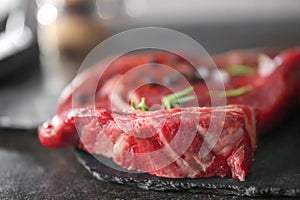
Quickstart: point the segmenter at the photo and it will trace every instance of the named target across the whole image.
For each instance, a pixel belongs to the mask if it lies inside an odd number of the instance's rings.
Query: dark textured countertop
[[[77,161],[74,153],[74,149],[70,149],[51,150],[44,147],[39,143],[36,131],[33,129],[29,130],[35,123],[39,123],[36,119],[50,115],[50,110],[41,110],[41,106],[55,109],[56,96],[43,94],[42,92],[43,88],[39,85],[40,79],[38,78],[39,72],[35,72],[19,83],[10,84],[0,90],[0,94],[1,114],[6,114],[9,116],[16,116],[18,120],[13,120],[8,123],[13,128],[0,128],[0,199],[102,199],[106,200],[115,199],[197,199],[220,199],[224,200],[231,199],[250,199],[249,197],[227,196],[219,196],[208,194],[195,194],[187,192],[171,192],[147,191],[133,187],[110,183],[101,182],[92,177]],[[27,122],[30,126],[23,130],[16,126],[19,122],[22,128]],[[263,197],[255,199],[272,199]],[[269,144],[269,149],[272,148]]]
[[[169,192],[147,191],[141,189],[110,183],[106,183],[98,181],[91,176],[77,161],[74,154],[73,149],[50,150],[40,145],[35,131],[28,132],[18,131],[0,130],[0,199],[102,199],[106,200],[115,199],[168,199],[172,200],[179,199],[200,199],[205,200],[218,199],[222,200],[233,199],[251,199],[247,197],[227,196],[220,196],[205,194],[194,194],[186,192]],[[270,198],[255,198],[258,199],[272,199]]]
[[[111,183],[100,182],[91,176],[78,162],[74,153],[74,149],[70,149],[51,150],[44,147],[39,143],[36,130],[32,129],[21,129],[13,123],[30,123],[28,128],[39,121],[35,121],[39,116],[44,117],[49,114],[47,110],[39,110],[40,106],[55,108],[56,99],[53,95],[45,96],[39,84],[40,80],[36,73],[29,76],[30,80],[25,81],[4,87],[0,91],[1,114],[6,113],[10,116],[19,116],[19,121],[13,121],[12,128],[0,128],[0,199],[102,199],[106,200],[115,199],[173,199],[218,199],[222,200],[233,199],[250,199],[249,197],[227,196],[219,196],[208,194],[195,194],[187,192],[171,192],[147,191],[131,186],[127,186]],[[270,150],[275,146],[273,146],[265,140],[264,144],[260,144]],[[280,143],[280,137],[277,137],[276,141]],[[5,88],[15,88],[15,91]],[[264,161],[261,157],[256,160]],[[264,197],[259,199],[273,199]],[[286,196],[281,199],[288,199]],[[44,111],[38,115],[39,111]],[[293,142],[294,146],[298,143]],[[299,162],[293,161],[294,164]],[[44,106],[45,104],[52,106]],[[263,154],[256,154],[263,156]]]
[[[21,128],[32,128],[52,114],[56,106],[56,102],[57,94],[48,94],[41,83],[41,74],[28,70],[30,65],[28,63],[25,72],[17,72],[22,76],[19,76],[2,81],[0,85],[0,122],[1,126],[19,128],[18,130],[0,129],[0,199],[102,199],[106,200],[115,199],[197,199],[207,200],[216,199],[222,200],[233,199],[251,199],[247,197],[227,196],[218,196],[206,194],[194,194],[186,192],[169,192],[147,191],[133,187],[101,182],[92,177],[77,161],[73,149],[50,150],[40,145],[35,130],[28,131],[20,129]],[[250,48],[262,46],[281,48],[295,46],[300,44],[300,30],[298,21],[293,21],[289,22],[249,24],[224,26],[217,25],[213,26],[206,26],[197,28],[193,27],[187,27],[177,28],[177,30],[184,32],[198,41],[210,52],[220,52],[231,49],[240,48]],[[269,149],[273,148],[271,144],[267,144]],[[255,198],[258,199],[272,199],[270,198]],[[285,197],[282,199],[289,199]]]

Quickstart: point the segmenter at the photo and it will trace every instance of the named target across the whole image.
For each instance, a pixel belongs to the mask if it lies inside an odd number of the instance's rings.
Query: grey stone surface
[[[99,181],[90,175],[77,161],[73,149],[50,150],[40,145],[37,137],[36,132],[13,131],[5,130],[0,130],[0,199],[101,199],[108,200],[113,199],[117,200],[126,199],[162,199],[171,200],[187,199],[191,200],[196,199],[208,200],[215,199],[223,200],[234,199],[250,199],[249,197],[227,196],[221,196],[210,194],[198,193],[194,193],[186,191],[162,191],[146,190],[140,189],[134,186],[121,185],[119,184]],[[269,197],[262,197],[256,199],[274,199]],[[288,199],[286,196],[281,199]]]
[[[146,190],[131,186],[99,181],[91,176],[77,161],[73,149],[50,150],[40,145],[34,128],[40,123],[54,113],[57,102],[58,91],[54,94],[50,94],[43,86],[41,79],[41,74],[39,70],[33,71],[39,65],[35,62],[31,65],[24,62],[23,70],[16,72],[15,76],[0,80],[0,126],[7,129],[0,129],[0,199],[119,199],[201,199],[205,200],[216,199],[222,200],[233,199],[250,199],[249,197],[227,196],[219,196],[211,194],[206,194],[202,192],[219,192],[214,189],[208,191],[162,191]],[[199,42],[211,53],[224,51],[239,48],[271,47],[278,48],[292,47],[300,44],[300,30],[299,21],[281,21],[225,25],[220,24],[199,26],[170,27],[187,34]],[[299,153],[300,143],[300,127],[294,125],[279,129],[276,133],[261,139],[255,157],[254,167],[245,184],[253,185],[263,180],[268,182],[269,191],[277,191],[278,187],[288,189],[291,185],[299,191],[300,161]],[[259,197],[255,199],[274,199],[274,197]],[[256,192],[255,187],[249,187],[248,191]],[[287,197],[275,197],[277,199],[288,199]],[[214,178],[209,180],[214,182]],[[104,172],[98,171],[99,174]],[[18,61],[14,58],[14,62]],[[24,129],[32,129],[30,131]]]
[[[230,177],[220,178],[215,177],[211,178],[193,179],[167,179],[140,173],[130,173],[113,169],[101,163],[99,160],[106,161],[102,159],[98,159],[80,150],[76,152],[79,162],[96,178],[105,182],[112,182],[142,188],[146,190],[170,191],[188,191],[192,193],[206,193],[224,195],[230,194],[244,196],[289,196],[300,197],[300,161],[298,153],[300,150],[300,128],[299,124],[300,120],[296,117],[290,121],[285,123],[285,126],[261,138],[257,152],[255,152],[255,160],[252,171],[243,183]]]

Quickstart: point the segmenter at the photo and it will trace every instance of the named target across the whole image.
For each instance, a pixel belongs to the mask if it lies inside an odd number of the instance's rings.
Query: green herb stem
[[[196,98],[193,95],[187,96],[194,88],[192,86],[173,94],[166,96],[162,97],[161,102],[162,100],[162,109],[169,109],[178,107],[182,104],[184,103],[192,100]],[[133,100],[131,100],[131,107],[136,110],[149,111],[150,109],[148,105],[146,104],[144,96],[142,99],[141,97],[141,101],[137,106]]]
[[[145,101],[145,100],[144,96],[142,99],[141,97],[141,102],[137,105],[136,106],[133,100],[131,100],[131,106],[136,110],[149,111],[150,109],[147,105]]]
[[[252,90],[254,88],[250,85],[245,85],[247,86],[238,87],[240,88],[233,89],[222,91],[209,91],[208,94],[212,96],[227,97],[236,97],[244,94]]]
[[[195,89],[191,86],[183,90],[173,94],[166,96],[165,95],[162,99],[162,108],[165,109],[169,109],[177,107],[181,106],[179,105],[181,104],[192,100],[195,99],[195,96],[185,96],[188,94]]]
[[[251,75],[255,73],[256,71],[257,70],[253,67],[245,65],[239,64],[241,65],[232,65],[225,67],[225,70],[232,76],[240,76]]]

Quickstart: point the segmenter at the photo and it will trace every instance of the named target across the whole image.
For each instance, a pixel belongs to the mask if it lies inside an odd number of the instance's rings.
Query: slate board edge
[[[300,189],[284,190],[283,189],[274,187],[270,188],[244,187],[233,186],[229,185],[215,185],[199,183],[200,184],[181,184],[177,182],[173,182],[172,179],[160,178],[162,179],[154,180],[147,179],[141,180],[137,180],[137,179],[118,176],[113,176],[101,171],[101,169],[91,165],[91,160],[96,159],[82,150],[76,149],[75,153],[77,159],[82,166],[94,177],[100,181],[107,182],[116,183],[129,186],[134,186],[143,189],[147,190],[166,191],[185,191],[193,193],[203,193],[221,195],[228,195],[247,196],[251,197],[266,196],[281,196],[300,197]]]

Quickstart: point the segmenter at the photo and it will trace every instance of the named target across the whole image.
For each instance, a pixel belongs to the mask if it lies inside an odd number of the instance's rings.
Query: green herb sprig
[[[141,102],[137,105],[134,104],[136,103],[132,100],[131,99],[131,104],[132,108],[134,108],[136,110],[149,111],[150,109],[148,105],[146,104],[144,96],[142,99],[141,97]]]
[[[222,91],[210,91],[207,93],[211,96],[228,97],[236,97],[244,94],[252,90],[254,88],[250,85],[246,85],[238,88]]]
[[[232,65],[225,67],[225,70],[232,76],[242,76],[253,75],[256,71],[257,70],[253,67],[246,65],[238,64],[240,65]]]
[[[184,103],[192,100],[195,99],[195,96],[192,95],[188,96],[186,95],[188,94],[195,89],[192,86],[173,94],[166,96],[165,95],[162,99],[162,109],[169,109],[179,107],[181,103],[182,104]]]
[[[174,93],[170,95],[162,97],[162,109],[166,110],[169,109],[178,107],[182,104],[184,103],[192,100],[196,98],[193,95],[187,96],[194,88],[192,86],[176,93]],[[148,111],[150,110],[149,106],[145,103],[145,97],[141,98],[141,101],[137,106],[133,100],[131,100],[131,107],[136,110]]]

